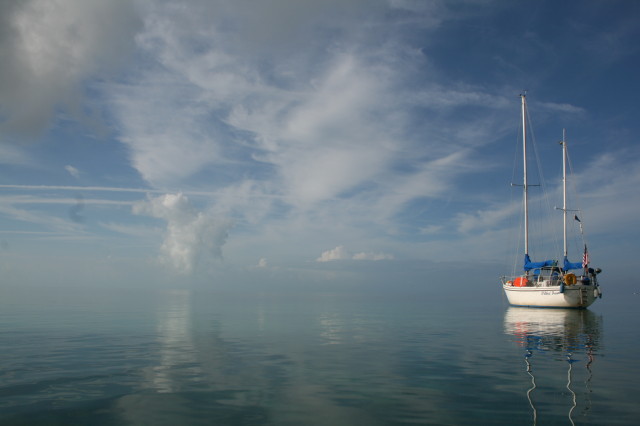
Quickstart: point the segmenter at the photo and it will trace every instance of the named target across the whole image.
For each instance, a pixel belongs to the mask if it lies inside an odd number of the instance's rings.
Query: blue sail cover
[[[540,262],[532,262],[528,254],[525,254],[524,263],[524,270],[527,271],[547,266],[554,266],[558,263],[557,262],[553,260],[547,260]]]
[[[568,271],[568,270],[577,269],[582,269],[584,265],[580,262],[570,262],[566,256],[565,255],[564,260],[563,270]]]

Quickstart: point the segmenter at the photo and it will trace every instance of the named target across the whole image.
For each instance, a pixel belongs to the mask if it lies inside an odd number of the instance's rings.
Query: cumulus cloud
[[[343,246],[341,245],[329,250],[325,251],[315,260],[318,262],[326,262],[338,260],[368,260],[372,261],[385,260],[390,260],[394,259],[394,256],[390,254],[367,252],[363,252],[352,254]]]
[[[344,246],[337,246],[336,248],[323,252],[320,257],[315,260],[318,262],[325,262],[337,260],[343,260],[351,258]]]
[[[226,241],[231,224],[229,220],[220,218],[211,213],[197,211],[182,193],[168,194],[156,197],[151,197],[134,205],[133,210],[134,214],[151,216],[166,221],[167,225],[163,242],[161,248],[161,258],[179,271],[186,273],[192,272],[198,263],[222,258],[222,248]]]

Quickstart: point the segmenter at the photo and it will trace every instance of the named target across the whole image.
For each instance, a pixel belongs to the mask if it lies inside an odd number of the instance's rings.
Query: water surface
[[[68,290],[6,291],[0,305],[0,347],[5,349],[0,362],[0,424],[153,424],[322,425],[481,424],[634,424],[640,414],[634,388],[640,372],[636,359],[638,322],[630,304],[610,312],[509,308],[498,300],[488,304],[456,303],[454,299],[433,298],[429,295],[374,293],[223,293],[189,290]]]

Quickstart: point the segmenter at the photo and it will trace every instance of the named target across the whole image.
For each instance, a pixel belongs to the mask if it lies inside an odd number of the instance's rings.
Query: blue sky
[[[637,254],[640,174],[637,107],[640,24],[640,3],[633,1],[416,1],[406,0],[292,1],[118,1],[31,0],[3,2],[0,17],[0,271],[10,282],[196,282],[220,285],[236,282],[349,283],[427,282],[461,268],[455,280],[473,270],[487,284],[508,271],[514,255],[519,199],[510,186],[519,135],[519,94],[526,88],[533,125],[552,205],[559,205],[559,141],[566,127],[592,259],[617,281],[630,277]]]

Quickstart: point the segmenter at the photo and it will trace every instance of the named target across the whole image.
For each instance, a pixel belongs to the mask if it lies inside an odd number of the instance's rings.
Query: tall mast
[[[526,118],[526,94],[521,94],[522,108],[522,118],[523,140],[523,171],[524,211],[524,243],[525,255],[528,255],[529,247],[529,237],[528,192],[527,167],[527,141]]]
[[[563,209],[563,253],[565,260],[568,254],[567,241],[567,193],[566,162],[567,158],[566,137],[566,129],[563,129],[563,136],[561,144],[562,145],[563,161],[562,163],[563,167],[562,169],[563,173]]]

